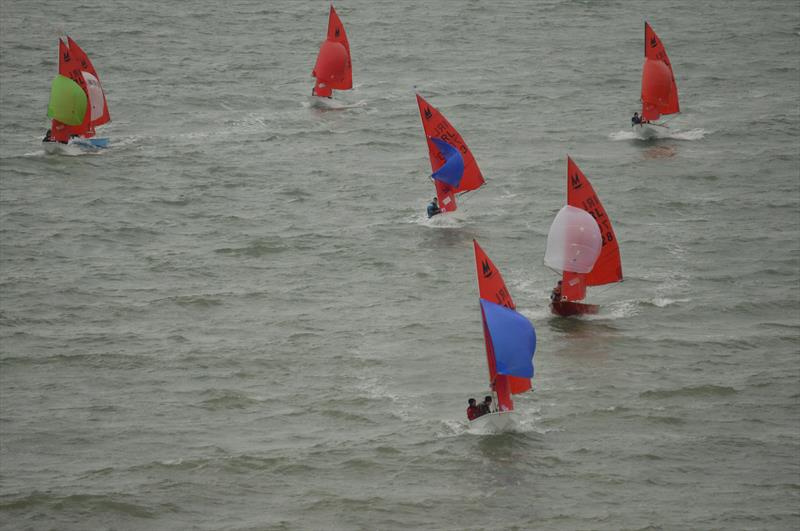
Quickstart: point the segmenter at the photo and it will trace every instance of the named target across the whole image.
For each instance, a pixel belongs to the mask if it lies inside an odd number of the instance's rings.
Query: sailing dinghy
[[[316,81],[315,85],[312,91],[312,96],[331,98],[334,90],[347,90],[352,89],[352,67],[349,43],[342,23],[331,2],[326,40],[321,45],[312,74]]]
[[[457,209],[456,196],[479,188],[486,183],[474,157],[461,136],[440,111],[426,101],[420,94],[416,94],[418,106],[427,143],[437,201],[440,212],[452,212]]]
[[[515,311],[515,305],[499,271],[475,240],[473,240],[476,263],[481,312],[490,385],[497,411],[478,417],[470,422],[471,426],[489,426],[498,431],[506,431],[514,426],[514,406],[512,395],[529,391],[534,373],[533,359],[536,345],[535,329],[528,319]]]
[[[51,127],[44,140],[45,150],[53,151],[66,144],[95,149],[108,147],[108,138],[97,138],[95,128],[111,121],[107,101],[99,77],[91,61],[86,53],[71,37],[67,36],[67,42],[59,38],[59,72],[51,86],[51,95],[48,107],[48,116],[51,120]]]
[[[544,261],[546,265],[562,275],[560,291],[556,288],[551,299],[551,312],[557,315],[566,316],[598,313],[598,306],[579,302],[585,298],[587,286],[596,286],[623,281],[619,246],[608,215],[589,181],[572,159],[567,157],[567,205],[559,211],[550,228]]]
[[[641,94],[642,109],[641,114],[641,123],[634,125],[637,133],[644,138],[649,138],[655,136],[656,132],[653,127],[665,127],[663,123],[655,123],[663,116],[679,113],[680,108],[677,88],[671,64],[663,44],[649,24],[645,21],[644,44],[644,62],[642,71]]]

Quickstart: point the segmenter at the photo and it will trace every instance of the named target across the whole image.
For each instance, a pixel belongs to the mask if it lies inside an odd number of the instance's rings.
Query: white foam
[[[638,138],[637,134],[632,130],[629,131],[621,130],[616,132],[612,132],[609,136],[610,139],[615,141],[628,140],[634,140]]]
[[[672,299],[664,297],[655,297],[652,302],[656,306],[662,308],[674,304],[678,303],[689,302],[690,298]]]
[[[635,140],[645,140],[653,138],[658,139],[669,139],[689,141],[699,140],[705,137],[708,132],[702,128],[697,128],[687,131],[683,131],[663,128],[653,130],[652,137],[644,138],[638,134],[633,130],[622,130],[610,133],[609,138],[614,141]]]
[[[700,128],[696,128],[685,132],[677,131],[667,136],[667,138],[672,138],[672,139],[692,141],[702,139],[708,132],[704,129]]]
[[[640,308],[636,301],[632,300],[628,300],[626,301],[618,301],[608,305],[608,311],[606,312],[601,311],[599,314],[591,316],[585,316],[591,319],[618,319],[627,318],[635,315],[640,312]]]
[[[429,219],[426,214],[415,215],[409,218],[407,222],[420,225],[437,228],[461,228],[464,224],[464,216],[459,211],[437,215]]]
[[[25,156],[59,155],[66,156],[100,155],[105,151],[104,149],[90,148],[84,146],[84,145],[73,143],[66,144],[56,143],[48,143],[48,146],[40,151],[30,153]]]
[[[328,110],[345,110],[366,107],[367,105],[367,100],[362,100],[352,103],[348,103],[337,100],[313,96],[309,96],[308,101],[303,103],[303,106],[319,110],[327,111]]]

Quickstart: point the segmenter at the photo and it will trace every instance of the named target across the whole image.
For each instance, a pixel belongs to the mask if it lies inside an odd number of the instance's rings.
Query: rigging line
[[[664,124],[670,123],[673,120],[678,116],[678,113],[675,114],[662,121],[661,123],[664,127],[668,127]],[[658,124],[653,124],[656,125],[660,125]]]
[[[471,196],[467,197],[470,193],[480,189],[484,186],[485,186],[488,181],[485,180],[483,184],[479,187],[476,189],[469,190],[462,192],[458,194],[459,200],[459,201],[464,202]]]

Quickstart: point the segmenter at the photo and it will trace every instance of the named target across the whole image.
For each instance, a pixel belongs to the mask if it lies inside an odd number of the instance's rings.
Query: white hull
[[[45,153],[50,154],[78,154],[84,152],[95,152],[106,148],[109,142],[108,138],[98,138],[94,137],[89,139],[76,137],[70,139],[67,144],[56,142],[42,142]]]
[[[633,126],[634,131],[639,139],[647,140],[660,137],[659,131],[660,127],[655,126],[648,124],[642,124],[640,125]]]
[[[484,429],[496,432],[502,432],[511,431],[516,424],[515,418],[516,414],[512,411],[505,411],[487,414],[470,421],[470,428]]]
[[[42,145],[45,153],[49,154],[53,154],[65,152],[68,148],[68,144],[64,144],[56,142],[43,142]]]

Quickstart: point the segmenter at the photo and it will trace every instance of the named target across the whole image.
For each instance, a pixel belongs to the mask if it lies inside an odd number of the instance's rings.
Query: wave
[[[322,112],[331,111],[337,111],[362,108],[367,107],[367,100],[362,100],[352,103],[347,103],[330,99],[326,99],[313,96],[310,96],[308,101],[303,102],[303,106]]]
[[[659,399],[677,397],[695,398],[700,397],[721,397],[734,395],[738,393],[733,387],[710,384],[694,386],[671,389],[652,390],[644,391],[638,395],[642,398],[648,398]]]
[[[115,353],[104,353],[100,354],[58,354],[46,356],[9,356],[1,357],[0,361],[4,366],[13,365],[36,365],[62,364],[71,368],[80,363],[93,368],[135,369],[150,366],[151,361],[147,356]],[[131,339],[123,339],[107,335],[97,334],[90,337],[84,335],[74,341],[91,342],[114,344]]]
[[[245,409],[251,406],[259,404],[264,401],[249,396],[242,392],[230,390],[210,391],[214,396],[201,402],[200,406],[211,411],[227,409]]]
[[[222,301],[216,298],[205,296],[200,296],[195,295],[191,296],[178,296],[160,300],[155,302],[170,301],[180,306],[193,307],[208,308],[223,305]]]
[[[96,495],[90,494],[74,494],[62,496],[40,491],[33,491],[32,493],[6,501],[0,502],[0,510],[4,511],[19,510],[27,511],[44,506],[59,511],[67,510],[79,513],[112,513],[141,518],[155,518],[158,512],[146,506],[125,500],[130,496],[119,494]]]
[[[287,246],[280,242],[269,241],[261,239],[243,247],[233,248],[228,247],[215,249],[215,253],[237,257],[246,257],[257,258],[283,252],[287,250]]]
[[[685,303],[692,300],[689,298],[685,298],[673,299],[665,297],[656,297],[651,301],[645,301],[641,304],[647,305],[651,305],[659,308],[663,308],[671,305]]]

